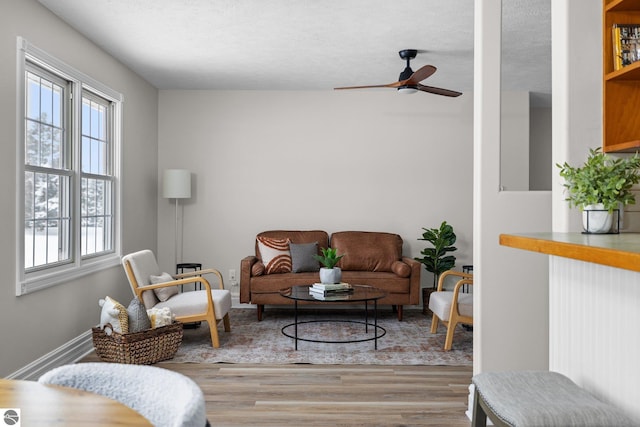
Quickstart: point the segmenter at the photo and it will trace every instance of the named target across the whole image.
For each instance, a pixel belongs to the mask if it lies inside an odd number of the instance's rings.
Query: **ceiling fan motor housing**
[[[417,55],[418,52],[417,49],[406,49],[399,51],[399,53],[400,57],[405,60],[409,60],[414,59]]]
[[[413,73],[413,71],[408,65],[400,74],[398,80],[401,81],[409,79]]]
[[[413,71],[410,66],[410,60],[415,58],[417,54],[417,49],[406,49],[399,51],[399,55],[402,59],[406,60],[407,64],[404,70],[400,74],[398,80],[400,81],[409,79],[413,73]]]

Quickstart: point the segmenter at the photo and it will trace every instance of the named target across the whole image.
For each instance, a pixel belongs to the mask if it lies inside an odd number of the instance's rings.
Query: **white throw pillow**
[[[179,293],[179,289],[177,285],[163,288],[158,288],[153,290],[158,299],[163,302],[168,300],[171,297]],[[150,275],[150,280],[151,284],[156,284],[168,282],[175,280],[169,273],[163,272],[160,276]]]
[[[104,327],[107,323],[111,324],[113,331],[123,334],[128,332],[128,315],[125,307],[117,301],[108,296],[104,299],[100,299],[98,304],[102,307],[100,319],[100,327],[104,329]]]
[[[165,307],[161,308],[154,308],[147,310],[147,314],[150,320],[152,329],[159,327],[172,324],[174,320],[174,316],[169,307]]]

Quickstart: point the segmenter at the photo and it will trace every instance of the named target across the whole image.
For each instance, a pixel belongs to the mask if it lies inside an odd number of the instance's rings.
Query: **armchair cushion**
[[[206,290],[194,291],[179,293],[168,300],[157,304],[154,308],[161,308],[168,307],[174,315],[178,317],[190,315],[199,312],[203,313],[207,311],[207,305]],[[224,315],[228,313],[231,308],[232,302],[229,290],[211,289],[216,317],[219,321]]]
[[[157,298],[162,302],[166,301],[174,295],[179,293],[178,285],[174,286],[161,288],[157,288],[153,290]],[[157,284],[161,283],[170,282],[175,279],[168,273],[164,272],[159,275],[150,275],[150,280],[151,284]]]
[[[298,244],[294,243],[290,243],[290,250],[292,261],[292,273],[305,272],[310,272],[319,271],[319,263],[313,256],[318,254],[318,242],[313,242],[311,243],[302,243]]]
[[[429,299],[429,309],[441,319],[447,321],[449,318],[454,291],[441,291],[432,293]],[[459,293],[458,298],[458,309],[461,316],[473,317],[473,294],[467,293]]]
[[[289,239],[279,239],[257,236],[260,257],[265,267],[265,274],[286,273],[291,272],[292,263],[291,262],[291,256],[289,248]]]
[[[129,259],[130,265],[140,288],[142,288],[151,284],[150,277],[152,275],[157,275],[161,274],[160,268],[157,264],[155,257],[152,251],[148,250],[144,250],[136,253],[136,256]],[[147,310],[153,307],[159,302],[155,294],[152,290],[142,292],[142,300]]]

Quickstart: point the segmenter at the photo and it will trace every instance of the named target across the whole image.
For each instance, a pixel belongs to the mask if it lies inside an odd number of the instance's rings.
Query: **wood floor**
[[[198,383],[205,395],[208,418],[212,426],[434,426],[467,427],[471,424],[465,414],[468,403],[468,388],[472,374],[472,367],[432,366],[331,365],[271,365],[172,363],[168,361],[154,365],[185,374]],[[100,361],[93,354],[82,361]]]

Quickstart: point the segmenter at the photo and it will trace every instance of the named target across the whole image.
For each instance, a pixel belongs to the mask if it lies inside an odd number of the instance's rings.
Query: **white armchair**
[[[471,274],[452,271],[452,269],[440,274],[437,291],[431,294],[429,301],[429,308],[433,313],[433,317],[431,327],[432,334],[437,332],[439,320],[443,322],[447,328],[444,349],[446,351],[451,350],[452,346],[454,332],[458,323],[462,324],[473,325],[473,294],[460,292],[464,284],[473,285],[473,275]],[[449,276],[456,276],[460,278],[456,283],[453,291],[446,291],[443,287],[445,278]]]
[[[229,312],[232,304],[229,290],[225,290],[222,276],[218,270],[212,269],[207,269],[184,273],[172,276],[172,280],[161,283],[152,284],[152,275],[157,277],[162,275],[153,252],[149,250],[144,250],[126,255],[122,259],[122,263],[133,292],[144,304],[147,309],[168,307],[178,320],[184,323],[203,321],[208,322],[213,347],[219,348],[219,339],[217,327],[218,322],[222,319],[226,333],[230,331]],[[173,293],[166,301],[159,301],[153,289],[162,289],[197,282],[202,283],[203,290]],[[213,274],[218,277],[219,289],[212,289],[210,282],[201,276],[206,274]]]

